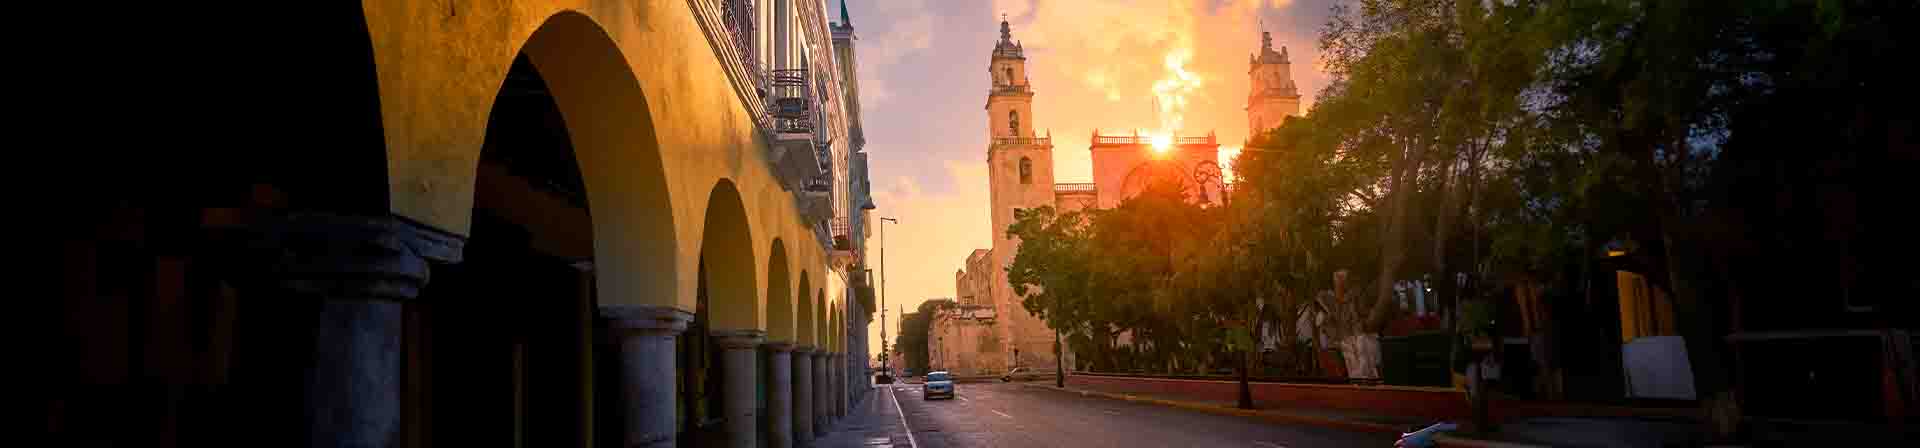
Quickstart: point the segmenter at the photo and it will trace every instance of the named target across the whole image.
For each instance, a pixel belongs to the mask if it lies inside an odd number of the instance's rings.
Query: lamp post
[[[881,325],[883,348],[887,341],[885,303],[886,290],[885,277],[887,270],[885,263],[886,240],[884,231],[886,222],[891,222],[898,224],[898,220],[894,218],[880,217],[879,232],[882,240],[879,255],[881,267],[880,286],[880,308],[882,311]],[[882,368],[891,374],[892,371],[890,367],[893,359],[889,356],[883,364]]]

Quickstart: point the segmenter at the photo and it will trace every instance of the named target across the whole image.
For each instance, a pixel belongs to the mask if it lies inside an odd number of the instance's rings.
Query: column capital
[[[797,346],[794,343],[785,341],[769,341],[762,344],[772,351],[777,352],[791,352],[795,351]]]
[[[816,353],[816,349],[814,346],[799,344],[795,344],[792,351],[796,355],[804,355],[811,356]]]
[[[653,305],[600,305],[598,314],[610,320],[609,324],[612,329],[645,332],[656,332],[673,335],[683,332],[693,317],[692,313],[671,306]]]
[[[272,279],[271,287],[300,295],[333,299],[377,301],[403,301],[415,298],[428,281],[430,264],[458,263],[461,259],[465,238],[397,216],[363,216],[301,211],[269,217],[248,230],[245,249],[250,255],[241,269],[254,270],[264,279]]]
[[[726,330],[715,332],[712,335],[723,349],[752,349],[761,344],[764,339],[765,332],[760,330],[746,329],[742,330]]]

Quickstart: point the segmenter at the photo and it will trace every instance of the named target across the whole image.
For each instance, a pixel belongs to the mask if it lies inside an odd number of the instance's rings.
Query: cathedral
[[[1054,364],[1053,333],[1042,320],[1023,309],[1004,269],[1017,253],[1019,242],[1003,234],[1018,210],[1048,206],[1064,211],[1113,207],[1157,181],[1167,180],[1184,186],[1189,199],[1203,204],[1224,202],[1225,184],[1218,161],[1219,143],[1214,135],[1156,138],[1138,133],[1106,134],[1094,129],[1091,137],[1092,183],[1055,183],[1051,136],[1035,135],[1034,94],[1028,82],[1023,45],[1013,39],[1010,25],[1003,19],[988,69],[993,82],[984,108],[989,117],[987,158],[989,166],[992,249],[976,249],[968,258],[967,268],[956,272],[956,295],[965,302],[991,308],[993,313],[967,313],[971,316],[988,316],[969,325],[990,327],[994,337],[928,340],[944,346],[929,350],[965,360],[969,371],[955,374],[987,374],[1018,367],[1039,368]],[[1286,116],[1298,116],[1300,96],[1290,75],[1290,63],[1285,47],[1275,52],[1270,34],[1263,32],[1261,50],[1249,58],[1250,91],[1246,108],[1250,135],[1277,127]]]

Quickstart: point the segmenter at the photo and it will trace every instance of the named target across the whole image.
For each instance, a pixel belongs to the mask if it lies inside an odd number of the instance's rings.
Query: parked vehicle
[[[955,385],[949,373],[945,371],[935,371],[927,374],[922,389],[922,394],[923,400],[930,400],[937,396],[943,396],[950,399],[956,396],[956,390]]]
[[[1010,382],[1016,374],[1024,373],[1027,369],[1024,367],[1015,367],[1006,373],[1002,375],[1000,379],[1004,382]]]

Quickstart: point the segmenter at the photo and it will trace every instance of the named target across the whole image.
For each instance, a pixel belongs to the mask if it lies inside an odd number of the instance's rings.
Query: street
[[[1283,425],[1248,418],[1207,414],[1174,408],[1030,388],[1017,383],[960,383],[956,399],[921,400],[919,384],[895,384],[895,394],[916,448],[983,447],[1274,447],[1392,446],[1394,438],[1385,434],[1370,434],[1315,427]],[[875,397],[886,399],[885,393]]]

